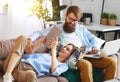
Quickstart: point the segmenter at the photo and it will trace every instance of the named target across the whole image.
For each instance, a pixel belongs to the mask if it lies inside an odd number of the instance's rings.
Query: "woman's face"
[[[73,46],[71,45],[67,45],[65,46],[60,50],[58,54],[60,55],[58,56],[61,56],[65,58],[67,58],[71,55],[73,50]]]

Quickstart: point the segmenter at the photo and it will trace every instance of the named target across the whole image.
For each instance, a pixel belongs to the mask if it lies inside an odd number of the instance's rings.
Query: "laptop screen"
[[[117,53],[118,53],[118,52],[120,48],[120,39],[116,39],[118,40],[114,40],[106,42],[103,48],[103,49],[106,53],[107,55],[111,55]]]

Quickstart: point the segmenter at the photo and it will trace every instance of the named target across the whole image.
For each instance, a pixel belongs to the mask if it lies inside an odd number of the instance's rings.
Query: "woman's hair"
[[[66,14],[68,15],[70,13],[74,13],[75,16],[79,19],[83,16],[82,11],[78,6],[69,6],[67,9]]]
[[[72,45],[73,47],[71,54],[71,55],[79,48],[74,45],[75,44],[70,43],[66,45]]]
[[[64,47],[68,45],[72,45],[73,47],[72,52],[71,50],[71,55],[79,48],[74,45],[75,44],[70,43],[64,46],[61,44],[60,43],[57,47],[57,54],[58,54],[59,51]],[[57,55],[57,56],[58,56],[59,55]]]

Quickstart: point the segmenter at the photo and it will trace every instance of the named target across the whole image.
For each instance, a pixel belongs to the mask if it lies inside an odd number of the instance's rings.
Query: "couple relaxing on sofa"
[[[37,32],[33,33],[26,41],[28,42],[25,42],[25,39],[18,41],[19,44],[16,45],[17,41],[16,39],[16,42],[12,50],[13,50],[7,59],[5,60],[4,65],[4,77],[3,75],[4,82],[12,82],[13,77],[16,81],[24,80],[21,79],[25,78],[24,81],[28,78],[33,80],[29,80],[29,82],[36,82],[38,81],[34,78],[38,77],[35,75],[37,74],[38,76],[43,74],[39,73],[41,72],[45,74],[44,71],[39,71],[43,69],[36,70],[39,69],[34,67],[36,67],[32,62],[32,59],[37,57],[39,60],[39,55],[37,54],[34,55],[36,56],[31,55],[30,56],[25,54],[25,57],[24,54],[22,60],[21,57],[22,55],[19,54],[28,53],[32,53],[33,46],[32,48],[32,42],[33,42],[37,40],[41,42],[41,39],[38,38],[40,38],[47,35],[49,31],[50,31],[52,27],[51,27],[39,32]],[[96,54],[99,50],[99,47],[94,35],[85,28],[84,26],[77,23],[82,16],[82,12],[80,8],[77,6],[69,6],[67,10],[65,16],[65,22],[57,26],[62,32],[62,33],[59,38],[59,42],[64,45],[65,44],[71,43],[80,48],[82,46],[86,46],[86,50],[84,51],[88,51],[94,54],[95,52]],[[117,69],[117,64],[113,58],[109,57],[103,57],[98,59],[90,58],[84,58],[80,60],[76,63],[77,69],[81,70],[80,71],[80,77],[82,82],[93,82],[92,69],[94,67],[98,68],[103,69],[105,70],[103,80],[107,80],[115,78],[116,73]],[[49,74],[53,74],[56,71],[60,64],[58,64],[56,58],[58,58],[59,62],[59,63],[64,60],[65,61],[67,57],[69,57],[64,54],[62,54],[64,57],[64,59],[60,59],[59,61],[59,55],[56,57],[54,53],[56,53],[55,49],[56,41],[57,40],[53,39],[52,40],[50,44],[52,48],[50,50],[54,51],[53,53],[52,51],[52,56],[50,56],[50,58],[53,57],[51,66],[49,66],[49,69],[47,68],[50,72]],[[69,56],[71,52],[71,50],[73,47],[72,45],[68,45],[64,47],[69,50]],[[20,74],[14,75],[19,72],[18,71],[21,73],[21,72],[25,73],[22,71],[28,71],[28,73],[21,77],[20,76],[19,78]],[[58,71],[56,72],[65,72],[67,69],[66,63],[65,65],[64,63],[65,68]],[[24,62],[25,62],[24,65],[21,63],[20,62],[18,66],[18,63],[20,60]],[[51,62],[47,60],[45,62],[49,63]],[[41,65],[37,64],[37,66],[38,67]],[[71,49],[65,47],[71,47]],[[29,69],[32,70],[32,72],[30,71],[29,70]],[[21,49],[21,48],[25,48],[26,49]],[[33,61],[37,61],[38,60],[33,60]],[[25,67],[28,68],[28,69],[25,69]],[[31,60],[29,61],[29,57]],[[54,59],[55,57],[55,61],[53,61]],[[28,65],[28,61],[30,63]],[[48,54],[47,57],[49,57]],[[51,59],[47,58],[48,59],[50,60]],[[19,49],[20,47],[20,51]],[[23,59],[24,57],[24,61]],[[40,61],[39,63],[41,63]],[[16,68],[17,66],[17,70]],[[46,74],[48,74],[47,72]],[[57,75],[56,73],[55,75]],[[33,51],[34,53],[34,50]],[[28,60],[27,59],[28,57]]]

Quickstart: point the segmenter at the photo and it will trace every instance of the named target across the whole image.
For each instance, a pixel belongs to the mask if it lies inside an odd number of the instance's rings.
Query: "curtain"
[[[8,18],[8,26],[6,30],[7,32],[7,37],[9,38],[13,38],[18,37],[18,36],[23,34],[24,35],[28,36],[29,35],[33,32],[35,31],[42,30],[44,27],[43,20],[38,19],[35,17],[29,16],[30,12],[29,14],[30,10],[29,12],[30,1],[29,3],[30,0],[9,0],[8,4],[9,4],[8,8],[8,12],[7,16]]]

